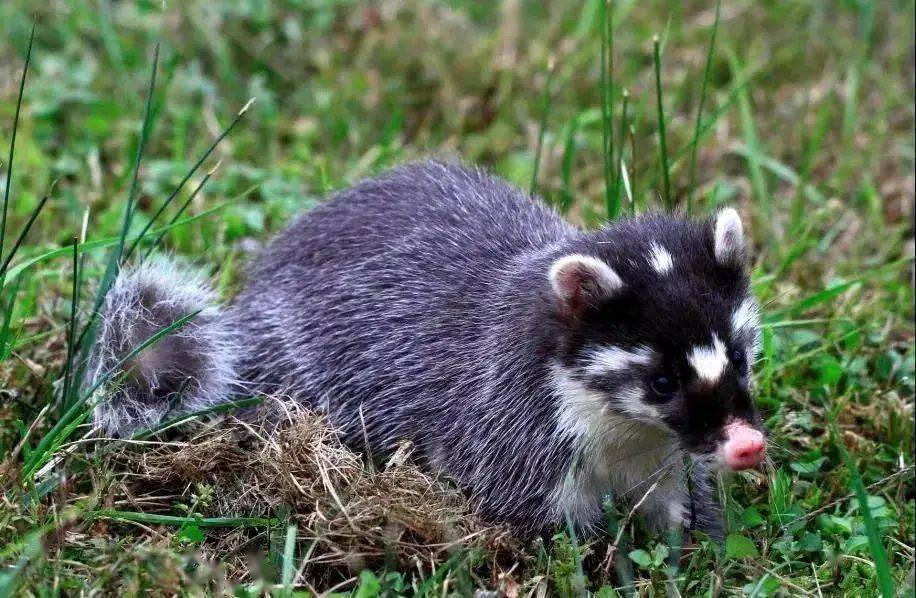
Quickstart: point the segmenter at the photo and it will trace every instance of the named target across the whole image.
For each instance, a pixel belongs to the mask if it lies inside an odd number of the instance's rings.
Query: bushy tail
[[[193,313],[198,312],[191,320],[170,332],[126,361],[119,372],[94,400],[99,401],[93,413],[96,425],[108,433],[126,437],[137,430],[155,426],[168,416],[191,412],[231,399],[235,383],[235,363],[238,353],[229,316],[217,303],[217,296],[200,273],[179,267],[167,258],[156,258],[121,273],[108,293],[100,313],[99,331],[90,357],[86,379],[90,384],[106,375],[139,346],[158,332]]]

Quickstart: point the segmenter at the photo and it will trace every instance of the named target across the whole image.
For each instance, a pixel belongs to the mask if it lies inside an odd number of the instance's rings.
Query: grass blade
[[[292,595],[293,586],[296,569],[295,564],[295,541],[298,528],[296,524],[292,524],[287,527],[283,557],[282,574],[283,595],[290,596]]]
[[[669,162],[670,168],[674,168],[681,164],[682,160],[688,157],[694,145],[705,139],[719,119],[737,102],[739,94],[743,92],[755,75],[755,73],[744,73],[740,79],[735,82],[726,99],[701,126],[699,133],[691,142],[676,150]],[[631,129],[631,142],[635,142],[635,130]],[[630,174],[633,179],[633,186],[635,190],[635,171]],[[658,171],[653,176],[654,181],[658,181]],[[635,146],[631,154],[636,155]]]
[[[155,222],[176,197],[187,182],[197,171],[202,164],[212,153],[223,139],[228,136],[245,114],[254,101],[252,97],[238,112],[230,125],[223,130],[196,162],[172,192],[160,206],[153,217],[149,220],[123,256],[123,261],[129,259],[139,243]],[[192,199],[204,184],[202,182],[192,195]],[[207,180],[216,169],[215,166],[206,176]]]
[[[717,0],[715,14],[704,69],[700,96],[697,111],[693,141],[691,145],[690,174],[690,181],[688,189],[687,202],[686,208],[688,217],[692,212],[692,206],[696,181],[696,169],[698,142],[704,105],[711,67],[712,60],[720,17],[721,0]]]
[[[620,136],[617,145],[619,152],[615,164],[614,187],[613,193],[614,197],[614,206],[618,213],[620,212],[622,184],[622,172],[624,156],[625,139],[627,128],[627,114],[629,98],[629,92],[625,88],[622,93],[622,106],[619,132]]]
[[[5,279],[0,277],[0,288],[4,288],[13,281],[18,279],[24,272],[39,264],[61,256],[69,254],[72,250],[68,245],[61,248],[55,249],[26,260],[10,268]],[[192,222],[206,217],[225,208],[234,201],[247,195],[257,188],[257,185],[253,185],[237,196],[212,208],[198,214],[181,219],[163,227],[150,231],[147,235],[155,234],[160,235],[164,234],[171,230]],[[79,249],[82,257],[88,251],[113,247],[120,241],[120,235],[91,241],[80,242]]]
[[[827,200],[824,196],[816,187],[805,182],[809,175],[795,172],[791,167],[770,156],[763,154],[758,150],[752,150],[743,144],[739,144],[734,148],[733,153],[740,156],[746,160],[751,159],[756,160],[764,171],[773,175],[782,181],[796,188],[796,196],[801,195],[803,199],[807,199],[821,205]],[[797,209],[794,205],[792,209]]]
[[[531,180],[529,190],[530,195],[534,195],[536,191],[537,180],[542,151],[543,142],[546,130],[546,126],[551,102],[551,90],[555,64],[555,59],[551,56],[548,63],[548,70],[542,102],[542,111],[539,126],[539,130]]]
[[[191,524],[206,528],[214,528],[233,527],[238,528],[261,527],[267,527],[277,524],[275,519],[263,517],[222,517],[200,518],[184,516],[176,516],[137,512],[113,510],[100,510],[91,513],[91,517],[101,519],[159,525],[181,526]]]
[[[0,280],[4,277],[9,265],[31,228],[39,214],[48,200],[51,193],[52,193],[57,181],[55,180],[51,185],[47,193],[44,195],[30,215],[28,220],[16,240],[7,256],[0,265]]]
[[[2,259],[5,239],[5,235],[8,213],[9,198],[11,186],[13,162],[15,153],[15,146],[22,101],[24,93],[24,88],[28,70],[30,63],[36,25],[33,21],[29,39],[23,71],[18,91],[16,106],[7,163],[7,173],[2,208],[2,213],[0,213],[0,259]],[[0,275],[1,277],[4,269],[0,269]]]
[[[70,391],[70,380],[73,370],[72,366],[76,328],[77,316],[78,318],[77,310],[79,302],[80,281],[79,244],[79,239],[74,237],[72,243],[72,280],[71,299],[70,320],[68,329],[66,361],[64,367],[63,382],[61,398],[61,406],[65,406],[69,403]]]
[[[22,574],[28,569],[31,560],[35,558],[41,554],[43,546],[42,540],[44,535],[48,530],[43,527],[32,531],[22,543],[19,559],[15,566],[5,567],[0,575],[0,596],[4,597],[17,595],[18,588]]]
[[[82,330],[76,345],[81,349],[80,363],[85,363],[94,335],[89,333],[94,327],[98,312],[119,270],[121,258],[124,252],[124,247],[133,217],[139,174],[146,143],[151,126],[152,118],[152,108],[160,50],[160,42],[156,43],[152,67],[148,87],[143,121],[135,157],[131,183],[128,193],[124,218],[118,244],[109,259],[87,323]]]
[[[251,397],[234,401],[230,401],[191,412],[167,420],[154,427],[144,430],[139,430],[131,436],[131,440],[143,440],[151,437],[171,427],[185,423],[202,416],[212,414],[228,412],[237,409],[242,409],[259,405],[263,402],[263,397]]]
[[[609,201],[608,212],[609,219],[616,219],[619,214],[619,204],[614,193],[616,187],[615,170],[615,157],[614,126],[613,122],[615,101],[614,90],[614,43],[613,0],[607,0],[607,17],[606,21],[607,31],[607,74],[608,126],[607,139],[608,145],[605,158],[606,166],[610,171],[609,176],[613,186],[610,190],[606,189],[607,200]]]
[[[67,410],[64,414],[52,428],[42,439],[33,452],[31,459],[27,460],[23,469],[23,478],[28,479],[36,470],[49,461],[56,450],[69,436],[78,424],[90,415],[91,409],[81,412],[80,410],[89,400],[95,392],[121,372],[122,368],[140,353],[157,342],[166,335],[182,327],[198,314],[198,310],[179,319],[168,326],[162,328],[138,345],[95,381]]]
[[[695,144],[703,140],[722,116],[736,103],[739,93],[748,86],[750,82],[754,77],[754,73],[749,74],[745,73],[743,77],[734,85],[726,99],[702,125],[699,132],[699,135],[688,144],[680,148],[675,152],[671,161],[671,166],[673,167],[679,164],[681,160],[685,157]]]
[[[883,598],[893,598],[896,594],[895,584],[892,577],[886,551],[882,543],[880,531],[868,503],[868,496],[863,482],[854,463],[845,446],[836,426],[834,416],[830,415],[830,427],[835,440],[835,444],[850,475],[850,483],[858,501],[869,544],[869,549],[874,562],[878,585]]]
[[[568,536],[573,555],[576,570],[572,580],[572,587],[570,589],[574,591],[576,595],[583,596],[587,595],[586,588],[586,578],[582,562],[582,554],[575,527],[572,517],[568,509],[564,509],[564,517]]]
[[[853,287],[869,280],[880,277],[890,272],[894,272],[899,268],[914,261],[911,255],[879,266],[849,280],[833,282],[823,290],[809,295],[770,313],[769,317],[772,319],[783,318],[803,313],[818,305],[828,302]]]
[[[793,235],[803,230],[804,226],[807,190],[814,187],[810,185],[813,168],[825,139],[830,122],[829,106],[825,103],[818,112],[816,123],[813,131],[807,125],[802,129],[801,150],[801,162],[796,189],[790,212],[791,216],[790,227]],[[805,115],[809,114],[810,100],[810,91],[806,103]],[[807,122],[806,117],[802,122]]]
[[[764,155],[754,122],[749,93],[746,87],[742,87],[737,94],[737,101],[744,140],[748,150],[747,159],[747,164],[752,187],[764,218],[771,226],[770,233],[775,232],[775,225],[766,176],[758,156]],[[731,49],[726,47],[726,52],[735,81],[743,77],[743,69],[738,58]]]
[[[157,234],[145,253],[142,259],[146,260],[162,241],[167,233],[172,229],[177,221],[190,205],[209,180],[219,166],[218,162],[211,170],[207,172],[201,181],[177,211],[167,225],[155,231]],[[137,237],[134,243],[135,245],[142,239],[142,235]]]
[[[862,2],[857,4],[858,12],[857,34],[859,45],[856,59],[847,69],[842,119],[842,140],[844,149],[842,162],[840,166],[840,184],[845,185],[849,178],[851,165],[850,157],[856,155],[854,139],[858,127],[860,111],[859,107],[861,82],[867,59],[872,43],[875,18],[874,2]]]
[[[616,218],[619,210],[614,206],[613,155],[613,59],[612,6],[610,0],[598,0],[601,4],[601,49],[600,53],[601,63],[601,95],[603,164],[604,170],[606,214],[609,220]]]
[[[629,178],[624,180],[625,186],[625,190],[628,194],[628,198],[630,202],[630,214],[634,215],[636,211],[635,199],[637,196],[636,188],[637,189],[636,173],[634,169]],[[635,125],[631,123],[628,129],[631,161],[635,160],[636,152],[636,138]],[[622,169],[622,175],[626,177],[627,173],[625,164]]]
[[[144,254],[142,259],[147,260],[161,243],[165,236],[175,225],[178,220],[191,204],[196,197],[219,167],[220,161],[209,170],[201,181],[185,201],[179,208],[166,226],[162,227]]]
[[[631,187],[626,164],[622,158],[621,160],[621,166],[620,173],[621,171],[622,188],[629,206],[629,212],[631,216],[635,215],[635,206],[634,199]]]
[[[561,174],[562,188],[559,208],[561,213],[566,214],[571,207],[574,197],[571,188],[571,177],[573,162],[575,151],[575,138],[579,123],[579,113],[573,119],[568,128],[564,149],[564,153],[561,168]]]
[[[670,176],[667,150],[663,101],[661,79],[661,69],[660,44],[658,34],[653,37],[653,51],[656,91],[660,156],[664,183],[664,202],[666,211],[670,212],[673,206],[672,202],[670,182]]]
[[[607,73],[606,68],[607,56],[607,13],[608,9],[607,4],[607,0],[597,0],[599,5],[600,23],[600,49],[599,86],[600,105],[602,121],[602,149],[603,171],[606,193],[610,186],[607,152],[608,142],[608,121],[609,123],[607,92]]]
[[[5,307],[5,311],[2,323],[0,327],[0,363],[10,355],[13,350],[14,340],[10,339],[10,332],[12,328],[12,324],[13,312],[16,298],[19,292],[21,279],[18,279],[12,288],[9,295],[9,299]],[[2,301],[2,296],[0,296],[0,301]]]

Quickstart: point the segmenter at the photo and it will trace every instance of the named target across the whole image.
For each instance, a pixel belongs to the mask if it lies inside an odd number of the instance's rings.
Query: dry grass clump
[[[413,567],[420,563],[435,564],[455,550],[482,547],[498,551],[509,547],[508,534],[479,522],[465,496],[450,482],[428,475],[410,461],[411,447],[406,443],[380,467],[366,462],[363,456],[344,446],[323,417],[292,402],[271,399],[255,413],[197,426],[185,439],[148,445],[129,445],[111,456],[113,470],[125,472],[121,488],[131,504],[147,512],[150,505],[161,513],[177,514],[172,510],[157,510],[155,504],[194,503],[193,515],[203,517],[276,517],[278,530],[295,522],[301,546],[308,554],[308,567],[354,571],[384,563]],[[266,542],[267,534],[254,534],[246,528],[210,529],[203,550],[211,559],[226,563],[242,577],[251,577],[250,557],[253,549]],[[206,487],[209,500],[198,500],[201,488]],[[181,495],[181,499],[165,501],[160,497]]]

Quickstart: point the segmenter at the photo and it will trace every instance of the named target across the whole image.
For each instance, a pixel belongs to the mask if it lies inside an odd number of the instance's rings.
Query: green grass
[[[0,594],[213,592],[223,578],[241,595],[328,590],[362,596],[405,593],[465,595],[481,588],[577,596],[583,589],[603,595],[912,595],[916,525],[914,457],[913,129],[913,1],[769,2],[557,2],[485,3],[181,2],[118,2],[63,0],[43,5],[11,0],[0,5],[0,147],[5,155],[0,300]],[[125,255],[141,256],[161,246],[211,268],[227,298],[236,292],[250,250],[330,191],[404,161],[429,155],[460,156],[537,192],[576,222],[592,227],[628,211],[678,209],[700,217],[725,204],[739,207],[753,240],[754,288],[765,306],[763,356],[755,368],[759,403],[771,436],[771,468],[722,482],[730,535],[722,548],[700,541],[696,550],[681,550],[672,539],[648,535],[622,505],[608,504],[607,532],[597,539],[577,538],[562,528],[546,543],[500,552],[481,546],[406,566],[383,554],[368,570],[321,567],[321,546],[303,536],[306,528],[281,502],[268,513],[216,513],[207,484],[188,484],[176,494],[125,494],[129,477],[108,458],[122,444],[84,439],[90,398],[75,359],[92,337],[93,314]],[[131,439],[140,455],[175,437],[179,420]],[[227,562],[222,569],[195,557],[199,552]],[[255,555],[242,566],[237,548]]]
[[[694,137],[691,143],[690,178],[687,191],[686,208],[686,213],[691,216],[696,182],[696,165],[700,131],[704,106],[709,79],[717,32],[720,20],[721,0],[717,0],[716,6],[715,17],[712,27],[700,92],[699,100],[697,105]]]
[[[670,212],[674,207],[671,188],[665,128],[665,117],[663,101],[663,89],[661,79],[661,69],[660,44],[657,34],[653,39],[653,60],[656,85],[657,125],[661,170],[664,184],[663,189],[664,193],[663,197],[665,209]]]

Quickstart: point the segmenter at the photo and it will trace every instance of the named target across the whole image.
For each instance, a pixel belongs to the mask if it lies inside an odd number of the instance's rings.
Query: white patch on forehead
[[[688,361],[695,371],[700,379],[704,380],[711,383],[716,383],[719,379],[727,366],[728,360],[725,347],[717,335],[713,334],[713,341],[712,345],[694,347],[688,356]]]
[[[591,350],[587,355],[585,369],[588,374],[596,376],[606,373],[623,371],[633,366],[640,365],[647,365],[651,362],[652,352],[648,347],[642,346],[629,350],[614,345]]]
[[[671,271],[673,267],[673,259],[671,255],[666,249],[656,242],[653,242],[650,248],[650,253],[648,259],[649,262],[656,272],[660,274],[665,274]]]

